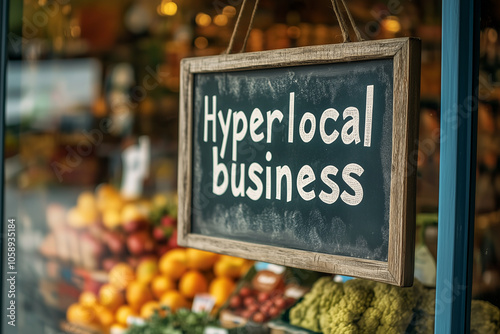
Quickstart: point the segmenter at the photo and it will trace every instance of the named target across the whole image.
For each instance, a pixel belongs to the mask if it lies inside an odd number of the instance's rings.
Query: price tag
[[[123,175],[121,191],[124,198],[138,198],[142,193],[143,181],[148,176],[150,160],[150,139],[146,136],[141,136],[138,140],[138,145],[131,146],[125,149],[122,154],[123,166]]]
[[[139,317],[129,316],[127,318],[127,324],[130,325],[134,325],[143,326],[145,324],[145,320]]]
[[[206,327],[204,331],[204,334],[227,334],[229,333],[228,330],[222,328],[210,327]]]
[[[215,300],[211,295],[207,294],[199,294],[195,296],[192,306],[192,311],[198,313],[203,312],[210,313],[212,310],[215,304]]]

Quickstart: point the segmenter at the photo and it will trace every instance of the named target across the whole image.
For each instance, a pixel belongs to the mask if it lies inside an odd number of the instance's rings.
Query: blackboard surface
[[[388,254],[391,185],[393,101],[393,58],[375,60],[215,73],[198,73],[193,75],[193,121],[191,233],[261,244],[387,262]],[[244,163],[244,189],[256,189],[257,185],[250,177],[248,170],[253,162],[262,166],[262,173],[256,173],[262,183],[263,188],[260,198],[252,199],[244,192],[233,192],[240,184],[240,171]],[[339,195],[334,203],[325,203],[319,196],[320,192],[330,193],[334,190],[322,179],[321,174],[325,166],[334,166],[338,172],[327,176],[338,186]],[[306,200],[298,191],[297,180],[299,171],[306,165],[310,166],[316,179],[302,189],[308,192],[314,191],[314,198]],[[243,112],[248,124],[246,134],[236,145],[236,156],[233,155],[234,119],[236,112]],[[286,177],[281,182],[281,199],[277,199],[277,166],[289,166],[291,173],[291,200],[287,201]],[[332,108],[339,112],[336,120],[329,118],[324,124],[325,134],[331,134],[337,129],[338,137],[332,143],[325,143],[320,133],[322,113]],[[264,138],[256,143],[250,136],[251,115],[256,107],[263,114],[263,122],[254,133],[262,133]],[[224,174],[214,171],[214,159],[216,166],[226,165],[228,186],[223,194],[214,194],[213,183],[214,175],[218,176],[217,185],[223,185]],[[316,124],[314,136],[306,143],[298,132],[302,119],[305,134],[310,133],[312,117]],[[274,120],[269,144],[268,112],[281,111],[283,120]],[[349,175],[357,181],[342,176],[346,166],[362,167],[362,173]],[[359,138],[348,144],[342,137],[355,138],[351,125],[359,129]],[[222,125],[229,125],[225,146]],[[358,191],[358,200],[349,204],[349,195],[354,195]],[[358,110],[359,121],[350,112],[353,107]],[[233,163],[236,176],[232,186],[231,177]],[[214,143],[212,132],[215,118],[216,138]],[[223,117],[205,117],[214,114],[214,101],[216,113]],[[239,121],[237,131],[243,130],[243,121]],[[371,113],[371,126],[367,126],[367,116]],[[362,198],[359,202],[359,185],[362,189]],[[293,130],[293,140],[290,139],[290,126]],[[366,105],[372,100],[372,110]],[[293,127],[289,124],[293,112]],[[265,192],[270,184],[270,196]],[[214,157],[214,147],[218,149]]]

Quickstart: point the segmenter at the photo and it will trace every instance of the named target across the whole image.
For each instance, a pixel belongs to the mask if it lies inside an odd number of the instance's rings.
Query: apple
[[[143,253],[145,249],[145,244],[147,237],[144,233],[140,232],[135,232],[137,233],[130,234],[127,238],[127,248],[131,254],[135,255],[139,255]]]
[[[163,228],[159,226],[155,226],[153,230],[153,235],[154,239],[158,241],[162,241],[166,239],[166,234],[164,228]]]
[[[177,219],[171,216],[164,216],[161,220],[161,226],[168,227],[175,227],[177,224]]]
[[[127,222],[122,225],[125,232],[130,234],[136,232],[146,229],[148,225],[144,220],[132,220]]]
[[[103,238],[105,243],[113,254],[118,255],[122,254],[125,250],[125,243],[124,236],[121,234],[117,232],[113,232],[109,231],[104,234],[104,238]]]

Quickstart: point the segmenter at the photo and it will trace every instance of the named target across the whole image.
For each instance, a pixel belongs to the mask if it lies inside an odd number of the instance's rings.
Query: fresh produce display
[[[48,258],[58,258],[63,261],[70,262],[77,267],[89,270],[101,270],[109,271],[116,263],[126,262],[134,269],[143,258],[156,259],[169,250],[177,247],[177,232],[176,227],[177,203],[175,195],[168,195],[158,194],[150,200],[130,200],[123,198],[119,192],[109,184],[104,184],[97,187],[95,193],[85,191],[78,196],[76,206],[67,210],[59,204],[51,204],[47,210],[47,222],[52,231],[47,236],[40,249],[41,253]]]
[[[79,196],[75,207],[68,210],[56,203],[47,208],[47,221],[51,230],[41,248],[42,254],[49,258],[56,258],[88,271],[105,271],[107,279],[90,285],[79,297],[78,301],[67,308],[66,315],[69,324],[100,333],[202,334],[206,326],[217,324],[230,328],[248,325],[266,332],[268,321],[280,322],[319,333],[331,334],[354,333],[397,333],[420,334],[433,333],[435,314],[435,290],[427,289],[417,280],[412,288],[404,288],[358,279],[336,284],[330,275],[319,278],[315,275],[300,273],[301,278],[309,277],[308,284],[300,284],[292,269],[260,263],[242,281],[238,281],[253,265],[253,261],[192,249],[177,248],[177,205],[175,196],[156,195],[152,200],[126,200],[110,185],[100,185],[95,193],[85,192]],[[472,301],[471,333],[500,333],[500,309],[484,301]],[[189,311],[196,296],[211,299],[219,319],[212,318],[206,313]]]
[[[301,326],[311,330],[326,333],[379,333],[386,332],[403,333],[412,321],[415,309],[422,300],[421,296],[425,294],[424,288],[418,282],[412,288],[401,288],[381,283],[356,279],[350,280],[345,283],[334,283],[331,278],[325,277],[317,282],[309,294],[305,296],[304,300],[290,310],[290,320],[293,325]]]
[[[350,280],[345,283],[335,283],[331,277],[323,277],[316,282],[310,292],[296,305],[290,309],[290,324],[318,332],[327,334],[340,333],[398,333],[425,334],[434,332],[435,304],[435,290],[426,288],[416,280],[413,287],[405,288],[360,279]],[[500,330],[500,309],[486,302],[473,300],[472,304],[471,319],[471,333],[488,333],[497,334]]]
[[[182,309],[175,313],[169,313],[164,316],[157,314],[153,315],[144,325],[133,325],[125,332],[128,334],[203,334],[204,330],[207,326],[215,325],[216,321],[206,313],[196,313],[186,309]]]
[[[194,297],[199,294],[207,294],[212,297],[216,308],[222,306],[236,287],[235,279],[240,277],[252,266],[252,262],[243,259],[192,249],[177,248],[166,252],[158,261],[152,258],[144,258],[134,269],[130,264],[123,262],[118,263],[111,268],[108,274],[108,283],[103,285],[96,295],[89,291],[82,292],[78,303],[74,304],[68,309],[67,316],[68,322],[81,325],[98,327],[105,332],[109,331],[112,327],[126,329],[131,318],[149,319],[158,311],[159,317],[152,321],[167,326],[172,320],[173,326],[182,320],[185,314],[187,320],[197,318],[197,315],[187,315],[184,310],[178,318],[171,313],[179,312],[183,309],[190,308]],[[180,329],[184,328],[182,323]]]
[[[471,304],[471,327],[470,334],[496,334],[500,333],[500,309],[489,303],[485,301],[477,300],[473,300]]]
[[[225,309],[220,314],[220,320],[223,326],[230,328],[243,326],[249,323],[254,323],[258,326],[276,318],[297,301],[297,299],[304,295],[309,289],[298,284],[296,278],[287,282],[285,269],[283,266],[281,272],[272,271],[266,268],[254,271],[249,273],[240,284],[239,289],[234,295],[230,297]]]

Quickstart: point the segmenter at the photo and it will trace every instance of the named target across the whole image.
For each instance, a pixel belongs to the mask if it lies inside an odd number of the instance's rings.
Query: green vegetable
[[[500,333],[500,309],[489,303],[489,302],[477,300],[473,300],[471,304],[471,317],[470,334],[496,334]]]
[[[357,280],[350,280],[344,283],[344,294],[340,301],[329,309],[326,314],[326,319],[323,320],[327,327],[322,328],[323,332],[327,334],[339,334],[358,333],[360,328],[358,327],[357,323],[361,318],[363,314],[371,305],[374,294],[373,288],[375,283],[369,281]]]
[[[134,325],[129,328],[126,333],[129,334],[203,334],[205,327],[215,325],[216,321],[210,317],[207,313],[195,313],[186,309],[179,309],[175,314],[169,313],[165,316],[160,316],[157,311],[144,325]]]
[[[290,310],[290,320],[291,324],[315,331],[321,331],[320,319],[321,315],[329,309],[334,304],[338,302],[343,294],[343,285],[332,281],[331,277],[322,277],[313,286],[311,290],[304,298],[301,302]]]

